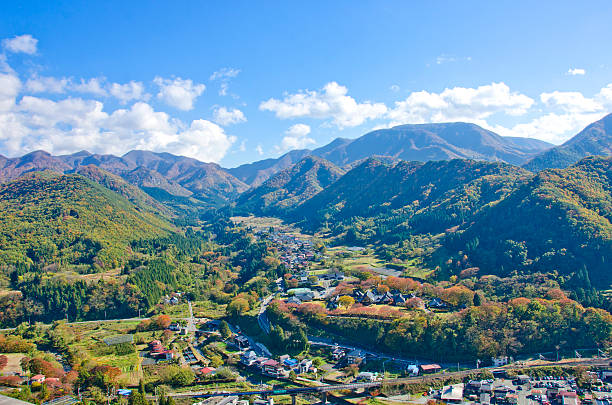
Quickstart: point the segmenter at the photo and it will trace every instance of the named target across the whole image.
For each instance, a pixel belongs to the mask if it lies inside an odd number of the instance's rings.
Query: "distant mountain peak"
[[[525,164],[524,167],[532,171],[538,171],[550,168],[565,168],[570,166],[585,157],[595,155],[612,156],[612,114],[608,114],[601,119],[589,125],[576,135],[561,145],[544,152],[536,156]]]

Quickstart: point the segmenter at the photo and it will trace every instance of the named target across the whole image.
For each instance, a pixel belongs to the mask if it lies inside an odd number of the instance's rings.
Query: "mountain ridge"
[[[599,120],[590,124],[577,134],[561,145],[553,148],[538,155],[522,166],[532,171],[538,171],[550,168],[565,168],[570,166],[585,157],[593,155],[599,155],[608,156],[612,155],[612,112]]]

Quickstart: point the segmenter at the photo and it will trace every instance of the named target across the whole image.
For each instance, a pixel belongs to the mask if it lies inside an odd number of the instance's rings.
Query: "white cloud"
[[[555,144],[559,144],[565,141],[583,129],[589,124],[602,118],[602,113],[549,113],[538,117],[529,122],[517,124],[510,128],[506,128],[501,126],[494,126],[487,128],[501,135],[534,138],[550,142]]]
[[[464,61],[470,62],[473,59],[469,56],[465,57],[458,57],[450,55],[442,54],[436,58],[436,64],[439,65],[449,63]]]
[[[611,83],[606,86],[607,87],[602,88],[598,94],[595,97],[598,101],[604,105],[604,108],[611,109],[612,109],[612,83]]]
[[[108,95],[107,91],[104,89],[103,84],[105,80],[104,78],[92,78],[88,80],[80,79],[80,83],[72,83],[70,87],[73,91],[86,94],[90,94],[103,97]]]
[[[297,149],[303,149],[311,145],[317,143],[311,138],[307,136],[310,134],[311,130],[310,126],[303,124],[295,124],[285,131],[285,135],[282,139],[280,146],[276,146],[275,148],[277,152],[282,152]]]
[[[25,86],[26,90],[32,93],[64,93],[70,81],[66,78],[44,77],[34,76],[27,80]]]
[[[215,72],[211,75],[209,79],[211,80],[215,80],[227,78],[234,78],[240,73],[240,69],[230,68],[226,67],[226,68],[219,69],[221,70]]]
[[[264,154],[264,152],[262,146],[259,144],[258,144],[255,149],[255,150],[260,156]]]
[[[395,107],[388,112],[387,116],[395,124],[458,121],[467,121],[472,122],[481,121],[496,113],[502,113],[514,116],[524,115],[534,103],[534,100],[527,96],[517,92],[512,92],[505,83],[499,82],[472,88],[455,87],[446,89],[440,93],[432,93],[425,91],[413,92],[403,101],[395,102]]]
[[[226,67],[219,70],[215,72],[210,76],[209,80],[213,81],[218,80],[222,83],[220,83],[219,95],[224,96],[228,95],[229,88],[229,84],[230,80],[236,77],[240,73],[240,69]]]
[[[195,120],[186,125],[164,113],[156,111],[147,103],[137,102],[129,108],[106,112],[101,101],[69,97],[58,101],[26,95],[16,102],[21,85],[17,76],[9,74],[0,74],[0,150],[11,155],[20,155],[36,149],[43,149],[55,154],[64,153],[71,153],[76,150],[85,149],[101,153],[122,154],[131,149],[141,149],[172,152],[206,161],[218,161],[224,156],[235,141],[235,137],[226,134],[222,128],[212,122],[204,120]]]
[[[389,89],[393,92],[398,92],[400,90],[400,86],[395,84],[391,85]]]
[[[8,73],[4,74],[0,74],[0,112],[4,111],[8,111],[12,109],[15,104],[17,97],[21,88],[21,82],[17,76],[13,74]]]
[[[213,116],[213,120],[217,123],[224,126],[244,122],[248,121],[247,120],[243,112],[239,110],[234,108],[230,110],[224,107],[219,107],[214,109]]]
[[[549,93],[542,93],[540,96],[541,101],[548,107],[558,109],[568,113],[585,113],[601,111],[603,107],[601,104],[593,99],[584,97],[583,93],[577,92],[565,92],[556,91]]]
[[[575,76],[576,75],[584,75],[586,74],[586,70],[581,68],[570,68],[567,73],[569,75]]]
[[[375,103],[367,102],[359,103],[353,98],[347,95],[348,89],[335,82],[331,82],[326,84],[322,90],[318,91],[305,90],[294,94],[287,94],[282,101],[272,98],[260,104],[260,110],[275,112],[276,117],[283,119],[306,117],[320,119],[328,119],[339,128],[359,126],[367,120],[379,118],[387,112],[387,107],[382,103]]]
[[[35,54],[37,50],[37,46],[38,40],[34,38],[31,35],[27,34],[26,35],[16,36],[12,38],[7,38],[2,41],[2,46],[8,51],[14,53],[18,53]]]
[[[110,86],[109,93],[116,98],[123,104],[125,104],[133,100],[143,100],[149,98],[145,91],[143,83],[134,81],[130,81],[129,83],[122,84],[116,83],[112,83]]]
[[[194,109],[193,105],[196,99],[203,93],[206,88],[204,84],[194,84],[192,80],[188,79],[175,78],[173,79],[164,79],[160,77],[156,77],[153,82],[158,85],[160,89],[157,95],[158,98],[167,104],[178,109],[186,111]]]

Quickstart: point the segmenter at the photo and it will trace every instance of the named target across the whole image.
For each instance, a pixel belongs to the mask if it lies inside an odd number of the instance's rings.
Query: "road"
[[[267,307],[273,298],[274,298],[275,294],[271,294],[263,300],[258,314],[257,320],[260,327],[266,334],[269,334],[271,329],[269,321],[266,314]]]
[[[365,389],[375,387],[382,385],[382,381],[377,382],[331,385],[325,385],[314,387],[307,387],[283,389],[269,390],[236,391],[232,392],[210,392],[200,391],[176,393],[168,393],[167,396],[178,398],[188,397],[201,398],[237,396],[262,395],[262,396],[285,395],[293,395],[307,393],[324,392],[340,390],[350,390]]]
[[[195,333],[196,329],[197,329],[196,326],[193,315],[193,311],[191,301],[187,301],[188,303],[189,313],[189,317],[187,321],[187,327],[186,325],[187,332],[190,332]]]

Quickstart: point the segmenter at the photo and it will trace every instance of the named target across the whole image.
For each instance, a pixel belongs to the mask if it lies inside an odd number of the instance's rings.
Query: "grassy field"
[[[128,385],[136,385],[142,377],[141,362],[138,351],[146,348],[147,343],[155,338],[159,337],[162,332],[139,332],[134,335],[134,340],[136,344],[136,352],[123,355],[118,355],[113,347],[107,346],[102,339],[113,336],[127,334],[132,334],[139,321],[114,321],[110,322],[64,325],[63,328],[67,328],[75,337],[75,341],[71,345],[86,357],[100,364],[105,364],[119,368],[122,372],[120,379]]]
[[[305,239],[311,239],[312,235],[303,234],[300,229],[284,222],[281,219],[272,217],[239,216],[229,218],[235,223],[242,223],[247,226],[251,227],[257,231],[266,231],[271,227],[283,233],[296,236]]]
[[[4,355],[7,356],[8,362],[6,367],[0,373],[0,375],[4,374],[5,375],[12,373],[17,373],[21,374],[23,371],[20,365],[20,360],[26,355],[22,353],[0,353],[0,355]]]

